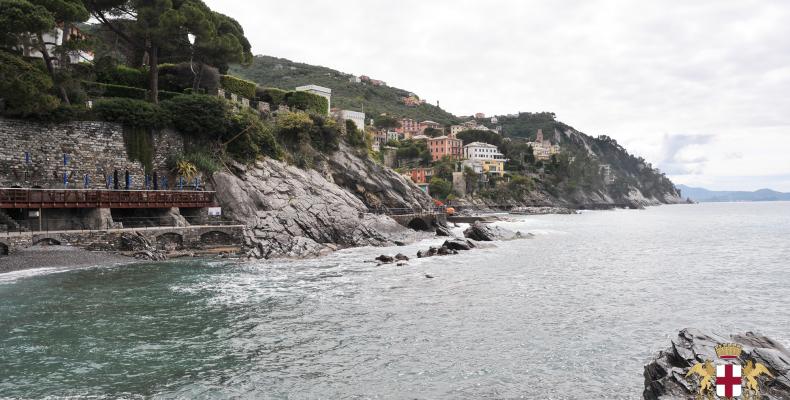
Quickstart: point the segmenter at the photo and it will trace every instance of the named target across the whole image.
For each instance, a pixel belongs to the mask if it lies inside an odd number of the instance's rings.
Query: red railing
[[[215,191],[159,191],[137,190],[123,190],[35,189],[13,188],[0,188],[0,208],[26,208],[30,209],[47,208],[168,208],[172,207],[189,208],[201,208],[215,205],[214,197]]]

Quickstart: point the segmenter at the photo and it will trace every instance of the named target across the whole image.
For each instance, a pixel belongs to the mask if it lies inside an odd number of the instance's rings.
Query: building
[[[433,168],[418,167],[420,168],[415,168],[408,170],[409,178],[415,183],[429,183],[433,175]]]
[[[485,118],[485,114],[483,113],[475,113],[475,119],[483,119]]]
[[[386,139],[387,142],[392,141],[396,141],[400,139],[401,137],[400,133],[394,130],[388,130],[385,135]]]
[[[470,130],[490,131],[495,132],[489,128],[481,124],[478,124],[473,120],[462,123],[462,124],[458,125],[452,125],[450,131],[451,131],[451,135],[455,136],[459,133]]]
[[[425,103],[425,100],[422,100],[415,96],[409,96],[407,97],[402,97],[401,100],[404,105],[411,107],[415,107],[421,105]]]
[[[43,39],[46,44],[47,51],[52,59],[53,64],[57,66],[58,62],[60,61],[58,56],[54,54],[55,47],[63,45],[64,34],[63,23],[58,23],[57,27],[51,32],[47,32],[42,35]],[[68,58],[70,63],[74,64],[87,61],[93,61],[94,57],[94,53],[90,51],[78,50],[80,51],[72,51],[68,53]],[[43,58],[43,54],[36,48],[26,45],[22,45],[22,55],[26,57],[37,58]],[[77,39],[84,39],[85,35],[75,26],[72,24],[68,30],[70,40]]]
[[[475,172],[479,173],[504,175],[504,165],[506,161],[505,156],[500,152],[496,146],[487,143],[477,142],[473,142],[463,147],[466,160],[465,165],[472,167]]]
[[[552,145],[550,141],[545,139],[543,135],[542,129],[538,129],[536,140],[531,142],[527,142],[527,146],[528,145],[532,147],[534,156],[536,160],[545,161],[549,160],[551,156],[559,153],[560,149],[558,145]]]
[[[462,160],[463,147],[462,140],[446,136],[438,136],[440,137],[430,138],[427,141],[427,145],[433,161],[438,161],[446,157],[455,160]]]
[[[300,86],[295,88],[296,91],[303,91],[318,95],[323,97],[327,99],[327,108],[326,112],[328,115],[331,108],[331,90],[332,89],[312,84],[308,85]]]
[[[354,83],[361,83],[361,81],[360,77],[354,76],[356,75],[351,75],[349,78],[349,82]]]
[[[354,122],[358,130],[364,130],[365,126],[365,114],[362,112],[347,110],[339,110],[334,113],[336,117],[345,120],[350,120]]]
[[[498,122],[498,120],[496,116],[492,117],[491,116],[490,123],[493,124],[497,124]]]
[[[416,120],[408,118],[402,118],[399,120],[400,126],[397,130],[402,133],[404,138],[409,139],[416,135],[420,134],[420,124]]]
[[[419,133],[424,135],[424,131],[429,128],[435,129],[439,130],[443,132],[444,130],[443,126],[439,123],[433,121],[427,120],[419,123]]]

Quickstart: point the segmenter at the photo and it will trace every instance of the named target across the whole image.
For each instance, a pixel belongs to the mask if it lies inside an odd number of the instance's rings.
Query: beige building
[[[558,154],[560,150],[559,146],[555,144],[551,144],[549,140],[544,139],[542,129],[538,129],[536,140],[532,142],[527,142],[527,145],[531,146],[536,160],[545,161],[549,160],[552,155]]]

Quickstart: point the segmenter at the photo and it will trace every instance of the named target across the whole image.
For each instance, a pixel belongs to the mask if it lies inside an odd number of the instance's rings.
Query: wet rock
[[[431,257],[437,255],[438,251],[438,249],[432,246],[427,250],[422,250],[418,251],[417,256],[419,258]]]
[[[425,277],[431,279],[435,277],[429,274],[425,274]]]
[[[468,240],[456,239],[453,240],[448,240],[443,243],[442,247],[446,247],[449,249],[463,251],[470,250],[476,246],[470,241]]]
[[[144,260],[159,261],[163,261],[167,260],[167,256],[165,252],[157,251],[145,250],[147,251],[139,251],[133,254],[133,257],[137,259]]]
[[[441,246],[437,251],[437,254],[440,255],[453,255],[458,254],[458,251],[457,250],[449,249],[449,248],[445,246]]]
[[[400,262],[395,265],[397,266],[404,266],[407,264],[403,262]]]
[[[436,236],[448,237],[453,235],[452,234],[450,230],[447,226],[441,225],[437,225],[435,228]]]
[[[96,243],[92,243],[85,247],[86,250],[91,251],[112,251],[113,249],[112,245],[111,245],[107,243],[99,242],[94,242]]]
[[[135,233],[122,233],[118,240],[118,249],[122,251],[143,251],[148,250],[152,251],[156,249],[152,242],[143,236],[138,232]]]
[[[401,253],[397,253],[394,258],[397,260],[402,261],[408,261],[409,259],[409,257]]]
[[[390,263],[394,262],[395,258],[391,256],[387,255],[381,255],[377,257],[374,259],[383,263]]]
[[[748,360],[765,365],[775,378],[771,379],[765,376],[758,378],[762,399],[767,400],[790,399],[790,352],[772,339],[749,332],[742,334],[723,336],[690,328],[681,331],[668,348],[659,352],[644,368],[644,385],[643,398],[648,400],[695,399],[697,387],[696,381],[685,376],[689,369],[697,363],[710,360],[715,363],[718,359],[714,349],[716,345],[724,343],[736,343],[743,346],[743,351],[737,361],[742,366]]]
[[[514,232],[504,228],[497,226],[480,222],[476,222],[464,231],[464,236],[469,239],[477,241],[511,240],[525,237],[519,232]]]

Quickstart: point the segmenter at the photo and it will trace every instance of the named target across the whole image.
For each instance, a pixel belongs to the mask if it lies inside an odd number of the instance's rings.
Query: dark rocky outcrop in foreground
[[[743,346],[743,351],[738,361],[743,365],[748,360],[764,364],[776,378],[772,379],[763,377],[757,380],[761,381],[760,390],[764,400],[790,399],[790,352],[781,345],[769,338],[749,332],[728,336],[722,336],[688,328],[681,331],[668,349],[661,351],[644,367],[645,386],[643,397],[648,400],[661,399],[696,399],[697,382],[685,377],[689,369],[697,363],[707,360],[716,361],[715,345],[726,343],[736,343]]]
[[[479,241],[511,240],[526,237],[519,232],[513,232],[507,229],[493,225],[480,222],[475,222],[463,232],[465,237],[472,240]]]

